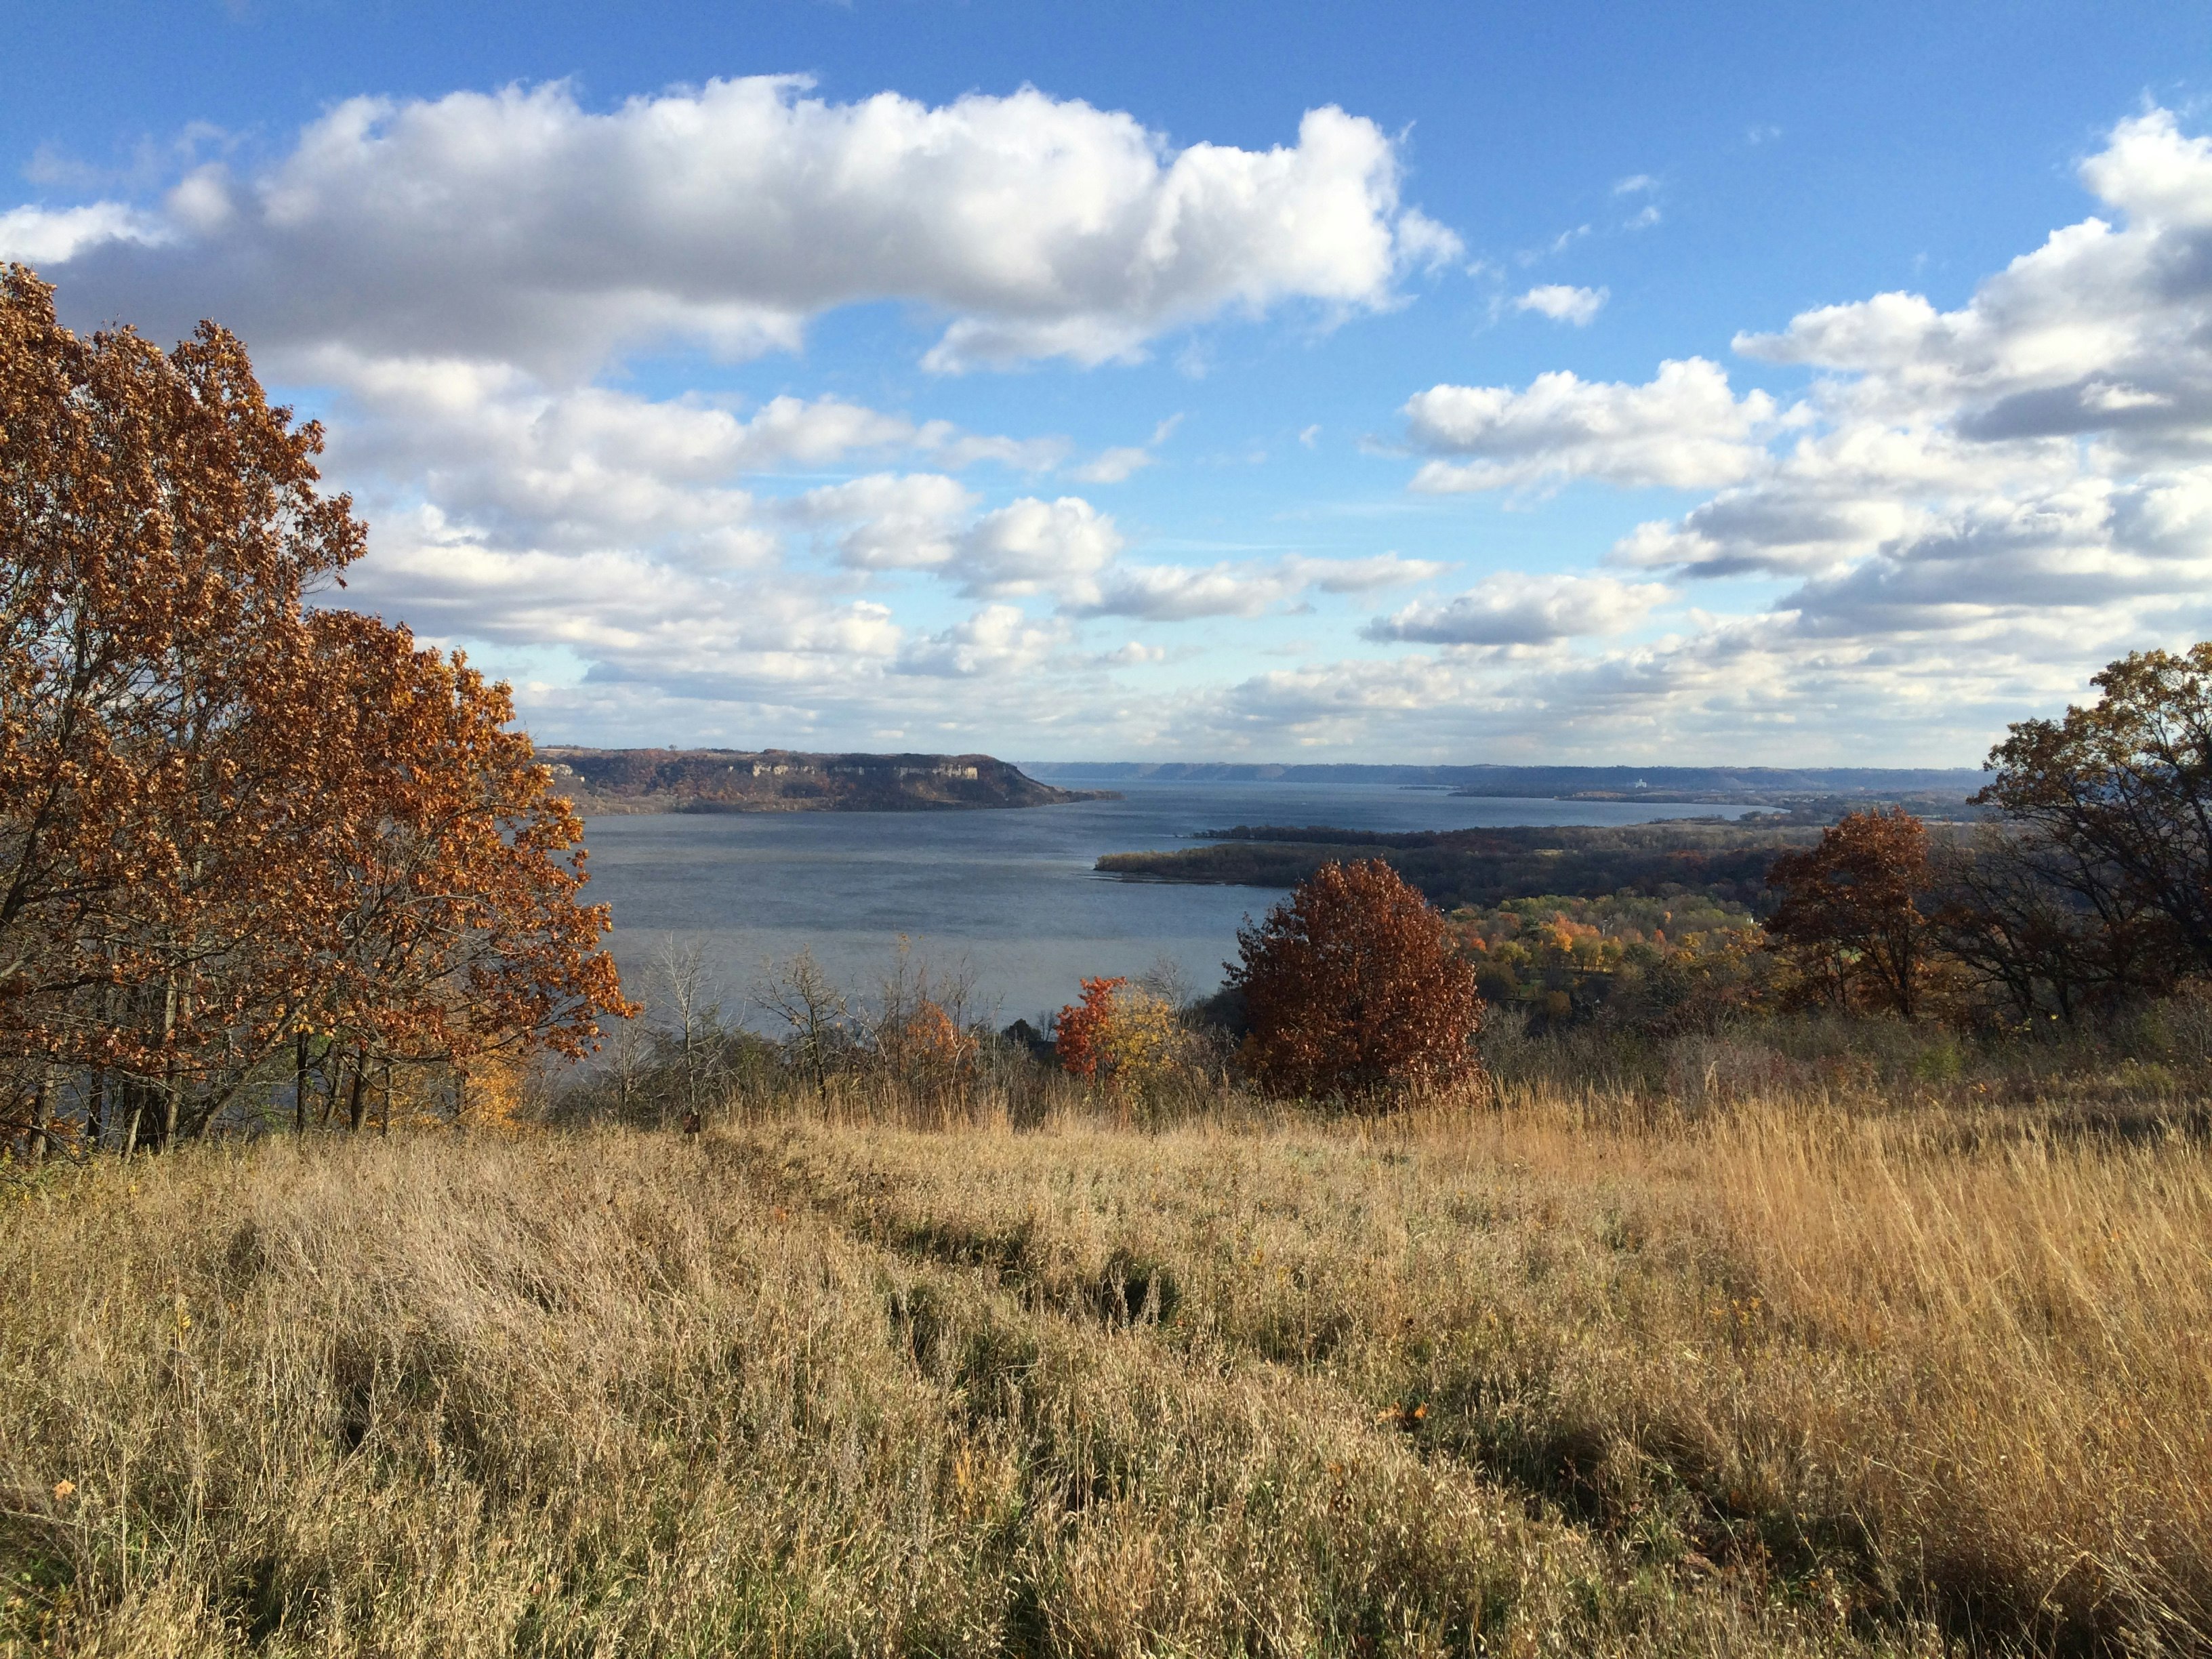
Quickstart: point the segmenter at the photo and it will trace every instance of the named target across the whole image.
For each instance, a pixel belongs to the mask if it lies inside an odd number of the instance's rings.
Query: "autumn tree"
[[[574,899],[582,879],[576,822],[512,722],[506,691],[377,621],[306,604],[361,554],[364,536],[346,498],[318,491],[319,428],[267,404],[240,343],[211,324],[166,355],[126,329],[80,339],[57,323],[51,289],[14,265],[0,276],[0,1056],[38,1074],[42,1099],[73,1089],[88,1126],[128,1123],[123,1138],[166,1141],[208,1124],[289,1049],[303,1092],[309,1041],[465,1067],[472,1054],[520,1046],[570,1050],[591,1041],[593,1014],[624,1006],[597,939],[606,918]]]
[[[0,284],[0,1042],[46,1063],[112,1069],[156,1091],[164,1130],[173,1129],[189,1073],[204,1060],[234,1073],[241,1051],[234,996],[211,992],[210,967],[246,945],[283,896],[287,872],[265,843],[284,811],[268,775],[301,763],[269,744],[307,666],[301,596],[358,556],[362,536],[346,501],[315,491],[319,430],[267,405],[237,340],[211,325],[166,356],[126,329],[81,341],[56,323],[50,289],[14,265]]]
[[[1480,1073],[1474,1042],[1484,1012],[1472,967],[1454,951],[1443,917],[1382,860],[1325,864],[1258,922],[1239,931],[1240,961],[1228,965],[1228,985],[1243,996],[1249,1027],[1240,1056],[1246,1070],[1270,1093],[1372,1102],[1408,1089],[1445,1086]]]
[[[349,1120],[358,1125],[359,1088],[372,1066],[441,1065],[465,1073],[481,1058],[541,1048],[576,1058],[594,1042],[599,1014],[628,1012],[611,958],[596,948],[608,915],[578,901],[585,878],[580,821],[518,731],[507,687],[488,683],[461,658],[416,647],[407,630],[343,611],[320,611],[309,619],[316,669],[311,745],[327,793],[301,837],[317,860],[302,874],[303,900],[318,920],[291,969],[316,999],[304,1014],[352,1058]]]
[[[1850,812],[1824,831],[1817,846],[1777,858],[1767,878],[1782,902],[1764,924],[1769,938],[1801,973],[1815,998],[1840,1006],[1867,1006],[1888,1010],[1910,1021],[1919,1016],[1930,959],[1928,923],[1917,902],[1929,883],[1926,825],[1900,807]]]
[[[1061,1008],[1052,1022],[1055,1053],[1064,1070],[1119,1090],[1141,1089],[1189,1068],[1194,1044],[1178,1019],[1176,1009],[1165,996],[1121,976],[1082,979],[1082,1000]]]
[[[1986,763],[1995,776],[1977,799],[1995,806],[2037,844],[2041,874],[2095,915],[2103,930],[2130,932],[2149,950],[2165,952],[2175,970],[2212,970],[2212,643],[2199,643],[2185,653],[2133,653],[2092,678],[2102,696],[2088,708],[2069,707],[2059,720],[2033,720],[2014,724]]]

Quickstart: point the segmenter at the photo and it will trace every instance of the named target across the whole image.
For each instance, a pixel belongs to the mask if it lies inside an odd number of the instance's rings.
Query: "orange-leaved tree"
[[[267,404],[240,343],[212,324],[167,354],[124,329],[81,340],[57,322],[51,289],[20,265],[0,271],[0,1097],[38,1099],[38,1133],[64,1097],[95,1144],[104,1125],[162,1143],[207,1126],[292,1049],[303,1094],[309,1045],[374,1038],[380,1061],[432,1052],[451,1066],[495,1048],[588,1043],[593,1013],[625,1006],[598,941],[605,917],[575,902],[577,823],[511,721],[506,693],[371,618],[310,610],[307,599],[361,555],[365,534],[345,499],[319,493],[319,430]]]
[[[1843,1006],[1871,1006],[1911,1021],[1919,1015],[1932,962],[1929,923],[1917,903],[1931,882],[1927,831],[1922,820],[1900,807],[1850,812],[1824,831],[1817,847],[1778,857],[1769,870],[1768,883],[1783,895],[1781,903],[1763,925],[1784,957],[1798,969],[1814,999]]]
[[[295,867],[285,843],[297,793],[271,778],[307,763],[271,738],[296,726],[307,655],[301,598],[358,556],[362,536],[346,501],[315,491],[319,431],[268,406],[238,341],[211,325],[167,355],[125,329],[81,340],[57,324],[50,289],[18,265],[0,281],[0,1043],[11,1060],[119,1077],[133,1116],[151,1104],[164,1133],[173,1133],[187,1090],[225,1091],[287,1020],[283,974],[228,972],[243,957],[266,957],[265,922],[281,916]]]
[[[328,859],[311,884],[331,917],[320,937],[327,951],[310,971],[320,999],[311,1017],[352,1071],[347,1116],[358,1124],[362,1079],[372,1068],[428,1064],[468,1068],[477,1058],[544,1048],[574,1057],[591,1046],[600,1012],[629,1013],[611,958],[597,948],[608,914],[577,902],[585,878],[580,822],[523,734],[508,729],[514,714],[507,686],[488,683],[461,658],[416,648],[408,631],[349,613],[328,611],[311,618],[322,680],[313,732],[318,755],[338,762],[319,845]]]
[[[1480,1074],[1474,1042],[1484,1010],[1472,966],[1455,951],[1443,916],[1382,860],[1324,865],[1259,922],[1239,930],[1240,962],[1228,965],[1228,985],[1243,994],[1250,1030],[1239,1056],[1246,1070],[1269,1092],[1372,1102],[1407,1090],[1448,1086]]]

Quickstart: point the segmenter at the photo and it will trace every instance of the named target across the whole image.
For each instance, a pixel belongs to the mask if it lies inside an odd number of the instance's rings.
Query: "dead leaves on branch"
[[[351,1052],[358,1066],[431,1059],[457,1066],[540,1045],[573,1054],[591,1044],[598,1015],[627,1007],[599,940],[607,915],[578,901],[584,878],[580,822],[518,732],[507,690],[374,618],[307,605],[363,552],[365,533],[345,498],[319,491],[319,429],[267,403],[240,341],[210,324],[167,355],[127,330],[78,338],[56,321],[51,290],[20,266],[0,275],[0,1052],[21,1062],[136,1078],[159,1090],[168,1133],[206,1123],[254,1070],[304,1032]]]

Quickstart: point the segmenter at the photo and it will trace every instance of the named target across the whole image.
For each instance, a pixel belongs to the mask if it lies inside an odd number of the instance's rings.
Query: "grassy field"
[[[1771,1092],[1693,1114],[1650,1097],[1532,1086],[1363,1128],[1224,1106],[1212,1116],[1146,1131],[1070,1103],[1018,1133],[986,1106],[953,1127],[902,1128],[789,1107],[684,1135],[617,1131],[261,1145],[54,1170],[0,1197],[0,1648],[76,1654],[1766,1653],[2201,1650],[2212,1630],[2212,1151],[2179,1133],[2081,1133],[2020,1109]]]

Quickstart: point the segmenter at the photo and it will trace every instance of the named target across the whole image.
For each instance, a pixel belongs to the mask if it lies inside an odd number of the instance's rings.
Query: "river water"
[[[652,994],[652,963],[671,944],[701,946],[730,1015],[745,1018],[745,993],[765,962],[808,948],[840,981],[860,989],[882,972],[902,934],[925,959],[970,972],[981,1010],[1000,1023],[1073,1001],[1085,975],[1140,975],[1164,956],[1201,993],[1218,985],[1241,918],[1263,912],[1279,895],[1265,889],[1121,882],[1092,873],[1102,853],[1178,848],[1202,830],[1259,823],[1404,830],[1521,824],[1611,824],[1729,811],[1711,806],[1476,799],[1386,786],[1137,781],[1121,785],[1125,799],[1033,809],[915,812],[611,816],[588,822],[589,900],[613,907],[611,947],[634,994]]]

